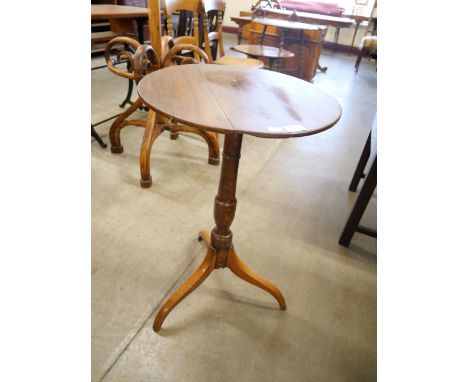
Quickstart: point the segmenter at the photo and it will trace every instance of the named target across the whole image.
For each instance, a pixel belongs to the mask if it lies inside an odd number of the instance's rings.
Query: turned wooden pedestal
[[[206,279],[214,269],[227,267],[240,278],[268,292],[278,301],[280,309],[286,310],[285,300],[279,289],[270,282],[247,267],[239,258],[233,244],[233,234],[230,228],[235,216],[236,204],[236,187],[243,135],[247,134],[267,138],[290,138],[314,134],[332,127],[341,118],[341,107],[335,99],[317,88],[310,83],[290,76],[271,71],[216,65],[185,65],[166,68],[152,73],[143,78],[139,84],[138,91],[142,99],[156,114],[204,131],[225,134],[224,148],[218,192],[215,198],[214,207],[215,226],[210,234],[206,231],[200,232],[199,237],[207,245],[207,254],[199,266],[180,288],[172,294],[157,313],[153,328],[158,332],[167,316],[176,305],[186,297]]]
[[[210,234],[206,231],[200,231],[198,240],[203,240],[207,247],[207,253],[203,261],[195,271],[187,280],[164,304],[159,311],[154,322],[153,328],[157,333],[161,328],[162,324],[167,316],[176,305],[186,297],[204,281],[214,269],[227,267],[240,278],[263,289],[276,298],[282,311],[286,309],[285,299],[279,289],[270,282],[253,271],[239,259],[232,243],[233,234],[230,227],[234,219],[237,201],[235,197],[237,177],[243,134],[232,134],[225,137],[222,165],[218,193],[215,199],[214,207],[215,227]]]

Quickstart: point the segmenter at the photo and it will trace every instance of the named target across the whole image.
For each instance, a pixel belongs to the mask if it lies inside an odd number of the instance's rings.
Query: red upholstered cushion
[[[342,13],[344,12],[344,8],[340,8],[337,4],[317,2],[305,0],[280,0],[279,2],[282,7],[289,10],[293,10],[313,13],[341,17]]]

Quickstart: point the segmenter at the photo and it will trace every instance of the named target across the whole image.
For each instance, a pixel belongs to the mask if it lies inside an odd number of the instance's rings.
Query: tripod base
[[[199,234],[199,241],[203,240],[207,248],[207,253],[203,261],[195,271],[179,289],[171,295],[158,312],[153,325],[153,330],[158,333],[164,321],[173,308],[201,284],[210,274],[214,269],[227,267],[236,275],[240,278],[264,290],[272,295],[278,302],[281,310],[286,310],[286,305],[285,300],[282,294],[278,288],[266,279],[256,273],[241,261],[232,245],[227,249],[217,250],[211,246],[211,239],[208,231],[201,231]]]

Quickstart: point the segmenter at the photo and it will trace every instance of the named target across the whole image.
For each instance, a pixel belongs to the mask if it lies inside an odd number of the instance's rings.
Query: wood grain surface
[[[166,68],[152,73],[143,78],[138,85],[139,94],[150,108],[175,121],[210,131],[228,134],[240,133],[269,138],[284,138],[311,135],[327,129],[336,124],[341,116],[341,108],[336,99],[319,89],[311,83],[286,75],[270,71],[218,65],[183,65]]]

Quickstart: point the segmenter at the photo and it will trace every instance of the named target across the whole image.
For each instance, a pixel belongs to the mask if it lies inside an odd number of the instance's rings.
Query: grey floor
[[[287,311],[280,311],[275,300],[269,294],[237,278],[227,270],[217,270],[168,316],[159,334],[153,333],[152,324],[158,308],[165,299],[197,266],[205,254],[204,246],[197,241],[197,231],[213,227],[213,199],[217,190],[220,167],[207,164],[208,152],[204,141],[193,135],[182,135],[174,142],[166,132],[154,143],[152,157],[153,188],[143,189],[139,187],[139,149],[144,129],[129,126],[121,132],[125,152],[116,156],[92,141],[92,381],[376,381],[376,281],[377,247],[375,239],[356,233],[349,248],[339,246],[337,241],[356,197],[347,188],[376,112],[376,64],[363,60],[358,75],[354,71],[355,56],[324,51],[320,62],[329,68],[326,74],[318,72],[313,84],[338,98],[343,108],[343,118],[334,128],[315,136],[285,140],[271,140],[245,136],[239,172],[236,217],[232,227],[237,251],[242,260],[278,286],[286,297]],[[121,110],[117,105],[126,94],[126,81],[104,69],[92,71],[92,121],[96,122]],[[363,219],[363,224],[376,228],[376,197],[375,193]],[[109,122],[95,128],[108,144]],[[236,41],[227,34],[227,47]],[[103,60],[96,57],[91,64],[97,65]]]

